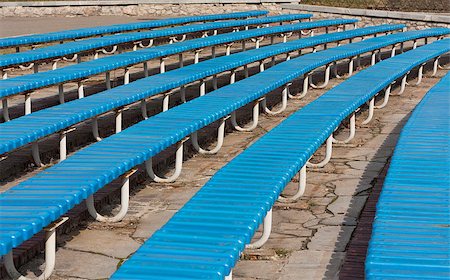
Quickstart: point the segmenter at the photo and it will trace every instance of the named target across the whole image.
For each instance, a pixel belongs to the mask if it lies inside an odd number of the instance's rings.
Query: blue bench
[[[262,246],[270,234],[271,210],[285,187],[300,170],[299,192],[303,192],[306,186],[306,165],[309,159],[322,143],[328,139],[343,120],[379,92],[413,68],[450,50],[450,39],[445,39],[416,49],[381,62],[358,73],[293,114],[244,151],[216,173],[162,228],[154,233],[134,255],[121,266],[110,279],[231,279],[231,270],[248,244]],[[297,76],[298,69],[304,65],[306,56],[276,66],[264,72],[228,87],[248,91],[257,98],[259,88],[269,88],[274,89],[287,83]],[[238,95],[223,88],[226,93],[219,97],[220,90],[193,101],[213,103],[215,99],[222,101]],[[261,223],[265,225],[262,239],[251,244],[252,238]],[[132,141],[140,141],[137,132],[137,127],[132,127],[127,137],[133,135]],[[156,118],[164,119],[162,114]],[[254,85],[257,80],[260,86]]]
[[[378,203],[365,265],[366,279],[450,279],[450,206],[449,202],[450,194],[450,76],[448,72],[445,77],[429,91],[413,112],[402,130],[391,161]]]
[[[169,26],[180,25],[197,22],[203,22],[221,20],[246,18],[262,16],[268,14],[268,11],[255,11],[240,12],[221,14],[203,15],[164,19],[113,25],[92,27],[39,34],[28,35],[3,38],[0,39],[0,48],[18,48],[21,46],[28,46],[38,44],[50,43],[56,41],[73,40],[83,38],[108,34],[125,32],[148,29],[165,27]]]
[[[34,72],[38,72],[39,62],[52,60],[53,64],[52,68],[56,69],[58,59],[74,54],[74,60],[76,59],[80,62],[82,53],[94,52],[97,50],[102,49],[104,53],[114,53],[121,44],[134,44],[133,50],[137,50],[138,46],[145,48],[153,45],[153,39],[159,38],[174,37],[190,33],[201,32],[206,32],[203,36],[208,36],[207,31],[215,30],[214,33],[219,29],[227,29],[235,27],[252,26],[259,26],[265,24],[294,21],[312,17],[308,14],[290,14],[288,15],[283,15],[257,18],[253,19],[225,21],[187,25],[157,30],[118,34],[88,39],[40,48],[24,52],[0,55],[0,70],[4,73],[1,75],[6,75],[5,69],[10,69],[16,66],[32,63],[30,67],[34,67]],[[110,46],[114,46],[113,51],[107,52],[104,48]],[[142,40],[150,40],[150,44],[146,46],[142,44]],[[183,35],[181,42],[186,38]],[[176,41],[176,38],[171,40],[171,42]],[[98,57],[94,55],[94,60]]]
[[[184,86],[197,80],[202,82],[200,96],[205,94],[205,83],[208,76],[214,76],[222,72],[232,70],[234,75],[236,68],[255,62],[260,62],[260,68],[264,68],[263,60],[284,53],[288,53],[296,50],[321,44],[373,34],[396,28],[401,29],[403,25],[384,25],[380,26],[369,27],[343,32],[331,33],[269,46],[206,61],[158,75],[153,76],[82,99],[77,100],[63,105],[45,109],[0,125],[0,132],[4,136],[0,136],[0,154],[2,154],[36,141],[53,133],[61,131],[61,142],[65,137],[65,130],[78,123],[94,117],[93,136],[99,139],[98,127],[96,117],[112,110],[116,110],[133,103],[141,101],[143,117],[147,119],[145,98],[146,98]],[[437,37],[450,33],[450,29],[442,28],[436,28],[427,30],[406,32],[386,36],[382,39],[372,40],[366,40],[364,44],[368,46],[364,51],[374,51],[380,48],[422,38]],[[33,143],[35,162],[40,165],[39,153],[37,143]],[[168,110],[170,92],[163,99],[163,111]],[[60,147],[60,159],[66,159],[66,147]],[[237,123],[233,114],[232,119],[237,130],[244,130]],[[122,126],[121,122],[116,124],[117,132],[121,132]]]
[[[82,80],[94,75],[106,73],[106,87],[111,89],[110,76],[110,71],[121,68],[125,68],[124,82],[129,83],[130,69],[131,66],[139,63],[144,63],[144,71],[147,76],[147,61],[156,58],[160,58],[160,63],[161,72],[165,72],[165,57],[176,54],[180,54],[180,67],[183,63],[183,58],[181,54],[188,51],[195,51],[195,62],[198,62],[200,50],[203,48],[211,46],[214,54],[216,45],[227,44],[227,54],[230,54],[231,43],[242,40],[257,38],[255,44],[258,46],[262,37],[269,35],[283,34],[285,38],[294,31],[311,30],[315,28],[345,25],[355,23],[357,20],[345,19],[338,19],[336,20],[324,20],[320,21],[285,25],[217,35],[211,37],[196,39],[169,45],[163,45],[148,49],[140,50],[103,58],[74,65],[51,71],[18,77],[12,79],[0,80],[0,97],[2,100],[3,114],[4,120],[9,120],[7,97],[16,94],[25,93],[25,114],[31,113],[31,91],[42,87],[59,84],[59,92],[60,102],[64,103],[64,98],[63,83],[76,80],[78,83],[78,92],[79,98],[84,97],[84,88]]]
[[[371,51],[363,42],[347,45],[324,51],[305,55],[277,65],[259,74],[222,88],[196,99],[150,118],[84,149],[58,164],[23,182],[0,195],[0,254],[4,255],[9,272],[13,270],[11,249],[16,247],[44,228],[47,227],[50,242],[46,243],[49,260],[54,260],[51,250],[55,245],[50,237],[54,235],[54,223],[58,223],[61,216],[76,205],[86,200],[89,211],[99,221],[118,221],[124,217],[128,208],[129,178],[134,167],[145,162],[149,177],[161,182],[174,180],[181,171],[183,152],[183,144],[187,137],[202,128],[215,121],[220,121],[222,131],[227,116],[239,108],[262,97],[275,89],[282,87],[285,96],[288,83],[313,69],[336,60],[360,53],[361,49]],[[381,63],[382,72],[388,75],[391,81],[405,74],[416,65],[423,63],[449,50],[449,40],[441,40],[392,59],[395,65],[386,68],[387,61]],[[116,216],[109,218],[101,216],[96,212],[93,201],[93,194],[98,190],[122,175],[121,210]],[[153,172],[151,158],[171,145],[176,145],[176,173],[168,178],[159,177]],[[231,264],[236,261],[246,240],[243,236],[230,239],[222,238],[200,239],[205,242],[220,243],[224,248],[213,249],[218,252],[227,247],[224,262]],[[344,93],[339,92],[334,99],[349,96],[354,105],[353,111],[357,109],[356,104],[366,102],[345,87]],[[356,87],[366,99],[370,98],[370,92],[360,87]],[[220,271],[222,276],[227,275],[231,266],[222,265]],[[262,200],[246,201],[247,206],[254,204],[254,210],[262,207],[255,205]],[[369,74],[367,80],[369,86],[377,81]],[[121,271],[130,272],[125,268],[134,264],[130,260]],[[342,112],[335,120],[337,127],[339,119],[345,117]],[[311,139],[318,147],[323,141]],[[353,81],[360,83],[359,77],[364,76],[360,73]],[[144,273],[153,267],[149,266],[140,270]],[[384,38],[368,39],[377,40],[381,46]],[[338,109],[337,101],[333,101],[331,105]],[[46,266],[52,268],[54,263],[48,261]],[[326,131],[320,134],[322,138],[326,136]],[[189,242],[189,235],[183,238]],[[375,84],[381,89],[381,84]],[[183,244],[182,236],[179,241]],[[334,130],[329,128],[330,134]]]

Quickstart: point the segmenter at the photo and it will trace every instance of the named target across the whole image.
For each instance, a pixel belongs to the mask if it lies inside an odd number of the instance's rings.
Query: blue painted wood
[[[193,16],[155,20],[122,24],[118,24],[107,26],[102,26],[92,27],[39,34],[2,38],[0,40],[0,48],[5,48],[47,43],[64,40],[78,39],[88,37],[96,36],[113,33],[126,32],[138,30],[165,27],[175,25],[179,25],[197,22],[245,18],[262,16],[268,14],[268,11],[254,11],[218,14]]]
[[[288,145],[270,145],[270,149],[259,151],[258,165],[252,164],[240,170],[255,171],[254,175],[234,169],[231,163],[214,177],[223,176],[231,180],[239,178],[254,182],[263,182],[262,185],[251,183],[244,186],[248,194],[236,197],[235,191],[207,195],[209,187],[205,186],[186,206],[195,209],[205,207],[212,211],[236,211],[236,221],[210,221],[204,225],[187,226],[178,230],[171,228],[171,222],[157,233],[139,250],[137,254],[123,265],[115,278],[138,278],[136,265],[144,275],[157,275],[158,279],[163,279],[164,273],[169,276],[186,275],[201,272],[204,277],[218,278],[228,274],[264,216],[284,186],[326,138],[326,133],[331,133],[345,116],[372,97],[378,91],[414,67],[450,50],[449,39],[424,46],[380,63],[359,73],[331,91],[318,102],[314,102],[298,112],[305,112],[305,119],[300,121],[295,118],[287,122],[289,131],[298,131],[300,139],[294,138],[294,146],[304,152],[300,155]],[[4,255],[92,194],[127,171],[201,128],[229,114],[233,111],[323,64],[335,60],[344,55],[354,55],[362,50],[352,48],[352,44],[299,57],[275,66],[261,73],[220,89],[141,122],[121,132],[77,152],[64,161],[51,167],[5,192],[0,195],[0,254]],[[163,249],[156,264],[151,262],[153,241]],[[272,165],[273,171],[261,173],[256,169],[264,159]],[[137,259],[142,254],[149,255],[150,262],[145,264],[145,259]],[[316,135],[307,135],[305,128],[312,127]],[[184,214],[181,210],[173,220],[182,219]],[[282,155],[283,161],[272,160],[277,155]],[[244,211],[247,215],[238,223],[239,217]],[[255,150],[254,145],[244,153],[248,154]],[[238,188],[242,182],[237,182],[231,186]],[[287,156],[286,149],[292,152],[292,156]],[[323,122],[317,122],[318,117],[323,118]],[[303,122],[311,122],[315,125],[308,125]],[[361,87],[361,81],[365,83],[366,87]],[[167,254],[174,250],[179,253]],[[326,115],[320,116],[325,111]]]
[[[326,34],[261,48],[205,61],[161,74],[145,78],[126,85],[114,88],[92,96],[35,112],[8,122],[0,124],[0,154],[6,153],[75,124],[106,112],[181,86],[194,81],[281,53],[295,50],[329,42],[351,38],[383,31],[395,26],[383,25],[341,32]],[[321,65],[340,59],[374,50],[404,41],[433,36],[438,36],[450,33],[450,29],[441,28],[404,32],[367,40],[340,48],[338,57],[332,50],[326,60],[319,61]],[[351,52],[355,49],[357,53]]]
[[[413,68],[450,50],[450,39],[446,39],[416,49],[386,60],[359,72],[293,114],[236,157],[219,171],[159,230],[154,233],[118,270],[110,279],[222,279],[229,274],[239,257],[261,223],[263,218],[273,205],[285,187],[306,162],[347,116],[373,97],[381,90]],[[304,56],[278,65],[262,73],[223,89],[227,91],[235,87],[244,90],[251,84],[250,80],[259,80],[259,87],[277,88],[293,78],[295,71],[306,63],[315,63]],[[193,101],[198,102],[215,99],[220,90]],[[448,200],[428,206],[439,206],[443,203],[448,211]],[[444,131],[448,139],[448,125],[446,130],[442,127],[436,131]],[[227,97],[240,95],[228,92]],[[411,246],[420,246],[416,239]],[[430,246],[429,251],[433,250],[437,246]],[[257,92],[255,82],[252,89]],[[448,246],[440,249],[448,251]],[[137,129],[139,124],[130,129]]]
[[[367,279],[450,279],[450,121],[450,73],[430,90],[414,110],[400,134],[382,190],[378,203],[370,242],[365,265]]]
[[[134,42],[148,39],[152,39],[210,30],[252,25],[256,25],[287,21],[299,20],[311,17],[309,14],[292,14],[288,15],[283,15],[242,20],[223,21],[174,27],[170,28],[147,31],[129,33],[117,34],[95,38],[90,38],[78,41],[65,43],[36,49],[24,52],[0,55],[0,69],[4,69],[16,65],[26,64],[31,62],[49,59],[60,58],[68,55],[80,53],[105,47],[112,46],[129,42]]]

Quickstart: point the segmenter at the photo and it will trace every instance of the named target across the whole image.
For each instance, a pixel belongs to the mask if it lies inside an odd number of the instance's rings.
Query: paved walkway
[[[56,16],[49,18],[18,18],[14,17],[0,18],[0,37],[5,37],[23,35],[38,33],[58,31],[68,29],[73,29],[98,26],[142,21],[155,19],[158,17],[130,16],[100,16],[78,17],[60,17]]]

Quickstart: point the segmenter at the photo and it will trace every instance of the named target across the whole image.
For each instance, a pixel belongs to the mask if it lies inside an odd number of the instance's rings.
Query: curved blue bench
[[[300,49],[328,43],[334,41],[339,41],[390,30],[394,28],[401,29],[403,25],[384,25],[382,26],[368,27],[349,31],[326,34],[278,44],[218,58],[202,62],[165,73],[153,76],[85,98],[54,107],[45,109],[0,125],[0,154],[6,153],[59,131],[64,130],[75,124],[144,99],[188,84],[227,71],[283,53],[288,53]],[[403,32],[374,39],[367,39],[356,46],[365,46],[359,54],[404,42],[418,39],[444,35],[450,33],[450,29],[442,28],[436,28],[427,30]]]
[[[366,279],[450,279],[450,170],[450,74],[448,74],[428,92],[412,113],[402,130],[391,161],[378,203],[365,265]]]
[[[162,228],[154,233],[118,270],[110,279],[221,279],[231,275],[231,270],[260,225],[280,195],[285,187],[300,170],[304,168],[308,160],[320,146],[334,131],[346,117],[375,96],[378,92],[415,67],[450,50],[450,39],[445,39],[416,49],[381,62],[358,73],[353,77],[343,82],[289,117],[244,151],[216,173]],[[251,80],[259,82],[259,87],[274,89],[292,80],[297,75],[296,71],[306,63],[320,63],[309,60],[305,61],[306,56],[277,65],[262,73],[193,101],[206,102],[221,98],[216,95],[222,90],[227,92],[220,101],[239,95],[227,90],[233,88],[246,91],[250,85],[254,97],[260,96]],[[139,124],[129,129],[134,141],[139,141],[138,130],[145,126],[144,135],[151,128],[144,124]],[[164,113],[157,116],[162,122]],[[134,159],[140,162],[141,158],[135,156]],[[125,135],[117,135],[125,140]],[[153,149],[149,148],[148,152],[152,153]],[[123,169],[130,168],[124,164]]]
[[[163,45],[147,49],[144,49],[103,58],[65,67],[60,69],[18,77],[12,79],[0,80],[0,99],[2,99],[3,115],[5,120],[9,120],[7,97],[16,94],[25,92],[25,114],[31,113],[31,100],[30,91],[47,86],[59,84],[59,91],[61,103],[64,101],[63,90],[63,83],[76,80],[79,81],[101,73],[106,73],[106,80],[107,88],[110,88],[110,80],[108,77],[110,71],[121,68],[125,68],[129,76],[129,68],[133,65],[140,63],[144,63],[144,68],[147,66],[146,62],[152,59],[161,58],[180,53],[191,51],[223,44],[229,44],[233,42],[253,38],[259,38],[266,35],[285,33],[323,27],[336,26],[355,23],[357,20],[347,19],[336,19],[285,25],[273,27],[263,28],[217,35],[211,37],[195,39],[168,45]],[[83,84],[79,82],[78,89],[80,98],[84,96],[83,89]],[[162,71],[164,63],[162,60],[161,65]]]
[[[165,27],[170,26],[198,22],[214,21],[219,20],[236,19],[262,16],[268,14],[268,11],[261,11],[253,10],[253,11],[218,14],[192,16],[176,18],[172,18],[131,23],[92,27],[39,34],[1,38],[0,41],[0,48],[18,47],[23,46],[38,44],[55,42],[56,41],[71,40],[95,36],[112,33],[127,32],[137,30]]]
[[[88,39],[40,48],[24,52],[0,55],[0,70],[4,70],[19,65],[30,63],[34,63],[34,68],[37,73],[37,62],[46,60],[59,59],[68,55],[77,54],[95,50],[110,46],[116,46],[120,44],[138,42],[144,40],[182,35],[189,33],[245,26],[255,26],[265,24],[299,20],[312,17],[308,14],[291,14],[287,15],[282,15],[243,20],[238,20],[215,22],[174,27],[164,29],[148,31],[118,34]]]
[[[259,74],[222,88],[145,120],[121,132],[77,152],[66,160],[51,167],[5,192],[0,195],[0,254],[6,255],[6,260],[12,260],[11,250],[59,218],[71,208],[87,199],[88,208],[93,209],[93,194],[105,185],[116,179],[136,166],[145,162],[150,176],[156,178],[151,168],[151,158],[171,145],[177,144],[177,167],[182,159],[183,139],[215,121],[220,120],[224,125],[224,118],[239,108],[286,84],[305,73],[326,63],[357,54],[366,49],[371,51],[363,42],[346,45],[320,52],[305,55],[277,65]],[[430,44],[376,65],[379,75],[385,77],[384,83],[389,83],[404,74],[415,66],[448,51],[450,47],[448,39]],[[357,78],[351,79],[350,87],[344,87],[344,91],[331,95],[334,99],[326,104],[330,106],[330,112],[340,107],[339,103],[346,97],[353,104],[347,111],[354,110],[381,89],[384,84],[373,77],[374,73],[366,70],[358,74]],[[218,252],[225,249],[224,263],[234,264],[250,235],[237,235],[232,238],[221,237],[208,239],[199,238],[200,243],[205,242],[208,251],[209,242],[222,245],[223,249],[213,249]],[[321,139],[307,138],[315,143],[318,148],[327,132],[333,133],[333,127],[319,130]],[[122,202],[128,201],[128,173],[123,180]],[[254,209],[264,210],[263,203],[260,199],[243,203]],[[228,275],[231,266],[221,265],[217,271],[221,276]],[[188,234],[169,244],[189,242],[190,238]],[[129,261],[123,266],[122,273],[133,273],[125,267],[133,266],[133,261]],[[361,77],[367,84],[371,90],[352,84],[360,85]],[[336,122],[345,117],[345,112],[340,112],[338,117],[333,117]],[[123,217],[127,207],[122,206],[119,215]],[[142,269],[142,273],[146,273],[153,267],[149,266]],[[324,109],[322,101],[315,111]],[[381,44],[384,38],[369,39],[376,40]],[[98,213],[90,212],[94,217],[98,217]],[[326,122],[320,123],[325,126]]]

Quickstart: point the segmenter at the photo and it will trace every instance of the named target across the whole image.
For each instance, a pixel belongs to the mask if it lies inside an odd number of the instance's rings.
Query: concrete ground
[[[408,87],[402,96],[392,96],[386,108],[376,110],[374,120],[367,125],[360,125],[367,115],[367,109],[357,113],[357,135],[351,143],[343,145],[334,145],[332,161],[323,169],[308,169],[306,193],[297,203],[276,203],[273,209],[273,231],[269,240],[262,249],[245,251],[233,271],[234,279],[293,279],[337,279],[353,231],[358,221],[359,214],[376,179],[390,158],[401,128],[411,111],[427,91],[437,82],[438,78],[427,77],[419,87]],[[218,154],[209,156],[190,154],[184,163],[181,177],[173,184],[159,184],[147,179],[132,185],[129,213],[123,221],[116,224],[102,224],[91,219],[83,220],[69,232],[58,236],[58,246],[55,271],[50,279],[104,279],[109,277],[136,249],[171,217],[220,168],[291,114],[342,81],[333,77],[326,90],[311,90],[303,100],[289,100],[287,111],[277,116],[261,115],[258,127],[253,132],[239,132],[228,129],[223,147]],[[21,273],[40,274],[43,262],[43,254],[20,268]],[[22,169],[12,180],[8,180],[0,188],[7,189],[41,169]],[[208,138],[207,144],[216,144],[211,140],[216,126],[212,125],[200,134]],[[117,212],[117,198],[114,202],[99,209],[101,213]],[[347,137],[348,129],[344,127],[335,136],[339,139]],[[296,178],[286,189],[287,194],[292,193],[298,182]],[[320,161],[325,151],[322,147],[312,161]],[[130,125],[137,121],[138,113],[130,112]],[[271,94],[271,100],[279,100],[279,91]],[[250,110],[246,107],[241,113],[246,120]],[[445,73],[441,70],[437,74],[441,78]],[[46,107],[48,100],[44,100],[41,106]],[[298,82],[293,88],[298,90]],[[195,96],[195,88],[190,95]],[[51,97],[52,92],[46,94]]]
[[[6,37],[24,35],[47,32],[51,32],[70,29],[76,29],[81,28],[124,23],[137,22],[155,19],[159,17],[127,16],[100,16],[78,17],[57,17],[45,18],[18,18],[12,17],[0,18],[0,37]]]

